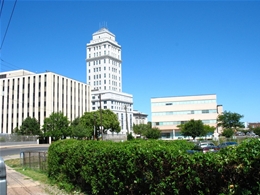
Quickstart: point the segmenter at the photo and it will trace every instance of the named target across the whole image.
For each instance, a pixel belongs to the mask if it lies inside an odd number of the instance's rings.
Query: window
[[[99,71],[101,71],[101,67],[99,67]]]
[[[203,114],[208,113],[209,113],[209,110],[202,110],[202,112]]]
[[[95,107],[92,107],[92,110],[95,110]]]
[[[104,59],[104,63],[106,63],[106,59]]]
[[[106,48],[106,44],[105,43],[104,48]]]
[[[106,51],[104,51],[104,55],[106,55]]]
[[[89,54],[89,58],[91,58],[91,54]]]
[[[89,72],[90,74],[90,70],[89,68]]]
[[[106,80],[104,80],[104,84],[106,84]]]
[[[104,78],[106,78],[106,73],[104,73]]]
[[[101,74],[99,74],[99,78],[101,78]]]
[[[106,67],[104,67],[104,70],[106,70]]]
[[[95,61],[93,61],[93,65],[95,65]]]

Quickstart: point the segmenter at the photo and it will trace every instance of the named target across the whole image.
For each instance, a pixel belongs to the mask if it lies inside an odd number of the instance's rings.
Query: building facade
[[[115,39],[115,35],[105,28],[102,28],[96,32],[92,36],[92,40],[87,45],[86,52],[87,60],[87,64],[86,68],[87,72],[87,83],[92,86],[92,89],[106,90],[110,90],[120,92],[122,91],[122,75],[121,46],[117,43]]]
[[[134,121],[132,122],[136,125],[141,124],[147,124],[148,122],[148,118],[147,120],[148,114],[146,114],[136,110],[133,111],[133,115]]]
[[[115,113],[118,117],[121,127],[121,133],[125,134],[133,131],[133,95],[122,92],[122,67],[121,50],[121,46],[116,42],[115,35],[105,28],[102,28],[96,32],[92,36],[92,40],[86,46],[86,81],[92,88],[92,105],[91,107],[92,111],[96,110],[100,108],[100,102],[99,97],[101,97],[101,109],[109,109]]]
[[[197,120],[201,120],[205,124],[216,127],[216,132],[221,131],[217,127],[217,122],[216,120],[219,114],[223,112],[222,106],[217,104],[217,97],[214,93],[210,95],[206,95],[184,96],[168,97],[156,98],[151,98],[152,126],[157,127],[161,130],[162,138],[165,139],[176,139],[181,136],[178,126],[192,119]]]
[[[0,84],[2,96],[0,99],[0,104],[2,107],[0,110],[0,133],[7,133],[9,134],[13,132],[14,128],[20,127],[22,123],[28,116],[36,118],[42,127],[45,118],[50,116],[51,112],[62,112],[71,121],[78,117],[82,116],[85,112],[89,112],[91,109],[91,90],[90,86],[84,83],[50,72],[35,74],[35,73],[23,70],[15,70],[17,71],[0,72]]]

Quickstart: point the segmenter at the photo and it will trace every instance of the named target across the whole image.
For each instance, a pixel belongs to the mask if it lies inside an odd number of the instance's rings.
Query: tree
[[[214,126],[206,125],[204,123],[204,128],[206,135],[210,133],[214,133],[214,132],[216,128]]]
[[[203,122],[201,120],[197,120],[191,119],[191,120],[179,126],[180,130],[181,130],[181,134],[184,136],[190,136],[194,139],[199,136],[204,136],[206,135],[206,131],[205,131]]]
[[[60,112],[53,112],[49,117],[44,119],[43,129],[45,136],[49,136],[53,138],[55,140],[66,138],[66,136],[70,136],[71,132],[70,134],[69,122],[70,123],[67,117],[62,114],[64,113]]]
[[[38,121],[34,118],[31,118],[30,116],[28,117],[23,121],[21,126],[20,127],[20,128],[17,133],[21,135],[36,135],[40,136],[42,135],[42,131],[40,129],[40,125]]]
[[[234,134],[234,130],[230,128],[227,128],[223,130],[222,135],[222,136],[226,136],[224,137],[229,138],[233,136]]]
[[[243,115],[237,114],[239,113],[234,113],[225,111],[224,113],[218,116],[217,121],[218,124],[216,125],[219,127],[223,127],[221,128],[225,129],[229,128],[237,130],[239,128],[244,128],[244,124],[241,122],[240,121],[242,117],[243,119]]]
[[[140,135],[145,136],[147,130],[153,128],[148,124],[136,124],[138,125],[134,124],[133,127],[133,129],[134,133]]]
[[[255,134],[260,136],[260,127],[256,127],[255,128],[251,128],[249,129],[255,133]]]
[[[145,133],[146,138],[151,139],[159,139],[161,136],[161,130],[160,132],[159,128],[155,127],[153,128],[149,128]]]
[[[71,137],[78,139],[85,139],[83,138],[91,139],[93,131],[93,128],[89,127],[87,127],[81,123],[80,122],[80,118],[78,117],[74,119],[71,123],[70,127],[69,127],[70,129]]]
[[[96,136],[98,132],[100,134],[102,133],[100,128],[101,126],[100,114],[100,110],[96,110],[98,111],[90,112],[85,112],[83,116],[80,119],[80,123],[90,131],[92,131],[92,135],[94,135],[94,126],[96,130],[95,134]],[[102,121],[103,133],[107,133],[108,130],[112,132],[114,132],[119,133],[121,130],[118,119],[116,114],[110,110],[101,110],[102,114]]]

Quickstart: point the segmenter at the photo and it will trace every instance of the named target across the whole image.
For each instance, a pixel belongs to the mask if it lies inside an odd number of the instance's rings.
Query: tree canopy
[[[40,125],[38,121],[34,118],[31,118],[30,116],[28,117],[23,121],[21,127],[20,125],[20,129],[16,128],[17,132],[16,133],[20,135],[36,135],[40,136],[42,135],[42,131],[40,129]]]
[[[244,116],[237,113],[234,113],[226,111],[224,112],[220,115],[218,116],[217,120],[218,126],[223,128],[224,129],[229,128],[237,130],[239,128],[243,128],[244,126],[244,124],[240,121],[243,117]]]
[[[179,126],[180,130],[181,130],[181,134],[184,136],[191,136],[194,140],[197,137],[201,136],[205,136],[207,133],[204,127],[204,125],[202,121],[201,120],[197,120],[191,119],[191,120]]]
[[[161,131],[157,128],[153,128],[151,127],[151,123],[149,122],[146,124],[134,124],[133,129],[134,133],[137,134],[144,136],[149,139],[157,139],[161,137]]]
[[[102,114],[102,121],[103,133],[107,133],[108,130],[112,132],[114,132],[119,133],[121,130],[119,122],[116,114],[110,110],[108,109],[106,110],[101,110]],[[90,112],[85,112],[83,116],[80,119],[80,123],[85,127],[88,129],[92,130],[92,134],[94,134],[94,126],[97,131],[95,135],[98,131],[100,135],[102,133],[101,130],[100,110],[96,110],[98,111]]]
[[[70,122],[66,116],[64,116],[62,112],[53,112],[49,117],[44,119],[43,129],[45,136],[49,136],[53,138],[55,140],[66,138],[66,136],[70,136],[71,133],[68,131],[70,130],[69,125]]]

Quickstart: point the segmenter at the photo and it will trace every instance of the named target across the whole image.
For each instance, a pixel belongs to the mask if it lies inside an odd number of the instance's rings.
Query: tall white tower
[[[122,92],[122,73],[121,46],[117,43],[115,39],[115,35],[106,28],[102,28],[96,32],[92,36],[92,40],[86,46],[86,71],[87,75],[86,82],[90,85],[92,89],[91,98],[92,105],[91,109],[92,111],[100,109],[109,109],[114,112],[117,116],[120,123],[121,129],[120,134],[125,134],[133,132],[133,95]]]
[[[87,69],[86,67],[87,73],[87,84],[91,85],[92,89],[105,90],[110,90],[120,92],[122,91],[122,83],[121,50],[121,46],[117,43],[115,39],[115,35],[105,28],[102,28],[96,32],[92,36],[92,40],[87,45],[86,51],[87,53]]]

